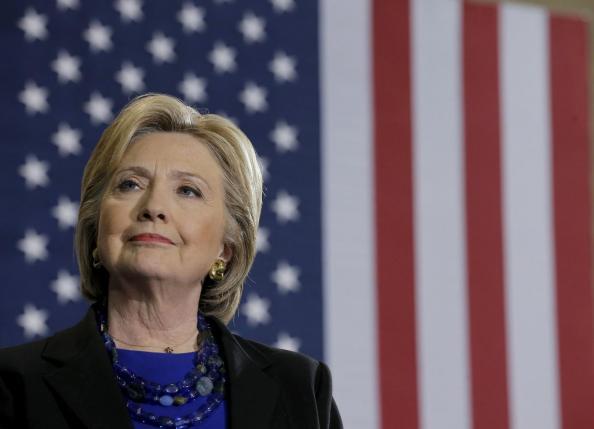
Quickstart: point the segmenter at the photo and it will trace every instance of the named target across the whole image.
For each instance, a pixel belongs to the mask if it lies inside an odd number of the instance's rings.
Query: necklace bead
[[[164,395],[160,397],[159,401],[161,405],[167,406],[171,406],[174,402],[173,397],[172,397],[168,395]]]
[[[173,394],[177,393],[179,390],[179,389],[176,385],[172,384],[170,384],[166,386],[164,390],[168,393]]]
[[[209,395],[212,391],[214,386],[212,380],[208,377],[204,376],[199,379],[196,384],[196,389],[200,395],[205,396]]]

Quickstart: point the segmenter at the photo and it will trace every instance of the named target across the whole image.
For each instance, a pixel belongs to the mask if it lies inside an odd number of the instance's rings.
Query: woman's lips
[[[168,244],[174,244],[172,241],[165,237],[158,234],[144,233],[145,234],[140,234],[133,236],[130,240],[130,241],[153,242],[158,242]]]

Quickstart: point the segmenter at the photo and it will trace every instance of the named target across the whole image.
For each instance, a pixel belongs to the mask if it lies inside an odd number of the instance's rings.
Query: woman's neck
[[[110,283],[107,313],[108,329],[118,348],[158,352],[163,352],[170,348],[169,352],[178,353],[191,352],[197,349],[197,311],[201,288],[185,289],[173,287],[154,290],[146,289],[139,293],[139,288],[122,287]]]

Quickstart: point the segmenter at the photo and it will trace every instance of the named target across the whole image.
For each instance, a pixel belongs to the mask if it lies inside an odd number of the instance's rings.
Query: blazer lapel
[[[273,422],[277,426],[279,416],[274,414],[279,405],[280,385],[264,371],[266,367],[270,366],[270,362],[262,355],[252,350],[246,350],[220,321],[215,318],[209,318],[213,323],[221,343],[223,355],[227,368],[229,383],[229,389],[228,404],[231,429],[272,428]]]
[[[131,420],[124,405],[124,401],[115,381],[111,365],[108,356],[96,327],[93,310],[89,309],[85,317],[80,323],[69,330],[57,335],[49,340],[42,356],[56,366],[55,370],[50,372],[44,376],[46,381],[63,400],[77,417],[89,428],[121,428],[132,429]]]

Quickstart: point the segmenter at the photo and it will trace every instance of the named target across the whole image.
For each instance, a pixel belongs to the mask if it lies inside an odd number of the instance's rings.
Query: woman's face
[[[100,217],[98,231],[98,245],[101,262],[112,277],[130,280],[140,279],[194,286],[201,282],[217,258],[229,259],[231,254],[223,243],[225,227],[225,213],[223,179],[220,167],[205,145],[196,138],[186,134],[158,132],[143,136],[130,145],[105,192],[100,208]]]

